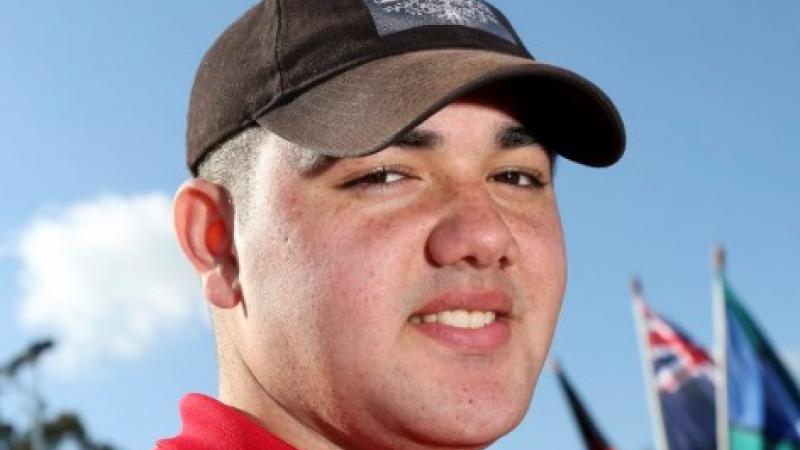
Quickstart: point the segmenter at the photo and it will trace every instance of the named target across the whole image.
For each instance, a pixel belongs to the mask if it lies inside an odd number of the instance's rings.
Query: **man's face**
[[[370,156],[338,160],[310,173],[300,173],[286,150],[267,148],[259,159],[250,220],[237,230],[236,239],[245,309],[240,328],[239,354],[266,393],[308,427],[350,448],[484,447],[512,429],[523,418],[552,337],[565,286],[565,250],[548,155],[521,127],[510,107],[487,91],[449,104],[391,147]]]

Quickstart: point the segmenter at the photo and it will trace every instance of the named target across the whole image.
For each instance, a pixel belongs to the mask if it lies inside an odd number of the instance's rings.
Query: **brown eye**
[[[401,180],[405,178],[405,175],[397,172],[387,171],[382,171],[370,174],[360,179],[360,181],[365,183],[380,184],[390,184]]]
[[[400,182],[408,178],[408,175],[395,169],[387,168],[380,168],[378,169],[366,174],[346,183],[344,186],[346,188],[362,186],[379,185],[389,185]]]
[[[492,181],[511,185],[522,188],[537,188],[542,187],[545,185],[537,175],[518,170],[508,170],[500,173],[496,174],[491,177]]]

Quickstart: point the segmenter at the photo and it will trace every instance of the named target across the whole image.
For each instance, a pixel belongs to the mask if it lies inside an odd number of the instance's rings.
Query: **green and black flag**
[[[766,334],[731,288],[724,275],[724,257],[722,250],[718,250],[717,276],[715,282],[715,318],[719,352],[721,357],[722,382],[718,389],[718,402],[722,413],[718,419],[718,428],[721,439],[720,450],[800,450],[800,389]]]
[[[560,365],[554,361],[552,366],[560,385],[569,404],[576,424],[579,429],[586,446],[587,450],[614,450],[602,434],[595,423],[569,380]]]

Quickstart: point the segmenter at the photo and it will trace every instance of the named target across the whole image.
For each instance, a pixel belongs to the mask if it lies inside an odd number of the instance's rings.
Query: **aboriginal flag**
[[[615,450],[608,443],[594,422],[574,388],[564,372],[558,363],[554,362],[553,367],[560,385],[567,400],[570,406],[575,422],[579,429],[586,446],[587,450]]]

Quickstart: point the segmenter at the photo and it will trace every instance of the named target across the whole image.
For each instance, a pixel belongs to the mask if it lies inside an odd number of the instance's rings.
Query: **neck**
[[[240,359],[238,366],[234,371],[229,367],[220,369],[219,400],[245,414],[270,433],[298,449],[344,450],[329,441],[308,424],[294,414],[277,399],[270,394],[268,389],[260,382]]]

